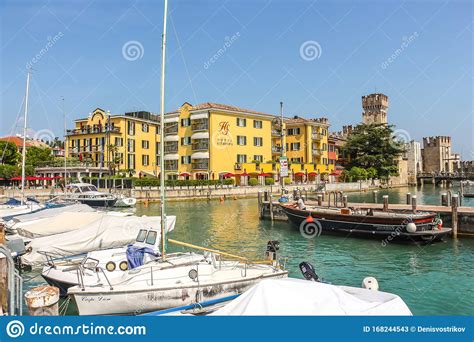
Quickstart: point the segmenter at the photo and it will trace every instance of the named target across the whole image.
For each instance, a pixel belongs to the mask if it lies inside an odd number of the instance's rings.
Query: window
[[[133,139],[128,139],[127,144],[127,151],[130,153],[134,153],[135,151],[135,140]]]
[[[142,126],[142,132],[147,132],[145,133],[149,132],[149,125],[147,123],[143,123]]]
[[[146,243],[152,245],[154,245],[156,241],[157,236],[157,232],[155,231],[149,231],[146,239]]]
[[[247,161],[247,155],[243,155],[239,154],[237,156],[237,163],[241,164],[242,163],[246,163]]]
[[[263,155],[254,155],[254,159],[253,160],[260,162],[264,161],[263,160]]]
[[[291,143],[291,150],[294,151],[299,151],[300,149],[300,143]]]
[[[135,123],[131,121],[128,121],[127,124],[128,130],[128,134],[131,135],[135,135]]]
[[[263,126],[262,121],[258,120],[254,120],[253,123],[253,127],[259,129],[261,129]]]
[[[146,235],[147,231],[145,229],[141,229],[138,234],[138,235],[136,239],[137,242],[144,242]]]
[[[242,146],[247,144],[246,141],[246,136],[237,136],[237,145],[242,145]]]
[[[184,146],[191,145],[191,137],[185,137],[181,138],[181,145]]]
[[[181,156],[181,163],[182,165],[186,165],[191,164],[191,156]]]
[[[246,127],[246,119],[244,118],[237,118],[237,126],[240,127]]]
[[[183,118],[185,119],[181,119],[181,127],[187,127],[191,125],[191,119],[189,118]]]
[[[149,156],[147,155],[142,155],[142,165],[144,166],[148,166],[149,164]]]
[[[263,146],[263,138],[261,137],[254,137],[254,146]]]
[[[161,145],[160,147],[160,142],[156,142],[156,154],[160,154],[160,149]]]
[[[123,145],[123,138],[116,137],[115,140],[115,146],[120,147],[124,146]]]
[[[130,169],[134,170],[135,168],[135,155],[133,154],[129,154],[127,160],[127,168]]]
[[[300,135],[300,128],[291,128],[287,130],[287,135],[291,136],[292,135]]]
[[[123,163],[123,153],[115,153],[114,157],[114,161],[117,165],[118,164],[122,165]]]
[[[149,147],[149,141],[147,140],[142,140],[142,148],[144,149],[148,149]]]
[[[302,162],[302,158],[292,158],[291,161],[293,163],[300,163]]]
[[[327,151],[327,144],[325,143],[322,144],[322,149],[323,151]]]

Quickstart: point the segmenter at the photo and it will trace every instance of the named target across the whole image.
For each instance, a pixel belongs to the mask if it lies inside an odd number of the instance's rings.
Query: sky
[[[474,159],[472,66],[473,60],[472,2],[467,0],[369,1],[252,0],[228,1],[194,0],[169,0],[167,47],[165,111],[173,111],[184,103],[217,102],[274,114],[279,114],[279,103],[283,100],[285,116],[328,117],[331,124],[330,131],[337,131],[346,125],[361,122],[361,96],[380,91],[389,96],[388,118],[400,139],[421,141],[423,136],[448,135],[453,137],[454,151],[461,153],[464,160]],[[0,0],[0,135],[22,132],[23,122],[22,106],[25,95],[27,68],[32,67],[29,102],[28,135],[49,140],[55,136],[63,137],[65,112],[68,129],[74,127],[74,119],[83,118],[98,107],[116,114],[138,110],[160,113],[161,37],[163,30],[163,0],[146,1],[78,0],[74,1]]]

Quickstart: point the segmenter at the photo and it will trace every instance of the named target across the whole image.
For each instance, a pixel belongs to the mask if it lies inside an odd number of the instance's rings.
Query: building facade
[[[457,158],[452,154],[451,149],[451,137],[447,136],[435,136],[431,137],[423,137],[423,148],[422,152],[423,162],[423,171],[428,173],[449,172],[447,173],[453,172],[455,162]]]
[[[416,184],[416,179],[417,175],[423,171],[423,165],[421,143],[413,140],[406,144],[406,153],[407,165],[408,181],[412,184]]]

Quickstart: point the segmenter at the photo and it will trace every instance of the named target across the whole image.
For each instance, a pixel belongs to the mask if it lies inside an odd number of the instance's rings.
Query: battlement
[[[424,148],[431,147],[450,147],[451,145],[451,137],[449,136],[432,136],[430,137],[423,137],[423,146]]]
[[[376,93],[374,94],[370,94],[362,97],[362,105],[363,111],[362,115],[363,119],[363,123],[368,124],[387,124],[387,112],[389,103],[388,100],[388,96],[380,93]]]

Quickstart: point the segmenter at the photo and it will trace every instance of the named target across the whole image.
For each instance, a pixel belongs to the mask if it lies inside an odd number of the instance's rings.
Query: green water
[[[371,275],[378,279],[381,290],[398,294],[403,298],[415,315],[472,315],[474,311],[474,270],[474,239],[448,240],[444,242],[425,246],[390,244],[383,247],[379,241],[327,236],[310,239],[303,238],[298,231],[285,222],[259,221],[257,213],[257,201],[253,199],[231,200],[221,203],[217,201],[173,202],[167,204],[168,214],[178,216],[176,228],[168,237],[203,246],[211,247],[253,258],[262,258],[268,240],[278,240],[281,244],[281,255],[289,258],[286,265],[292,277],[301,277],[298,266],[301,261],[309,261],[315,266],[318,274],[334,284],[360,286],[363,278]],[[439,190],[432,187],[425,187],[423,193],[417,193],[420,203],[436,204],[439,199]],[[159,204],[151,204],[147,207],[140,205],[136,208],[137,215],[159,215]],[[388,190],[392,202],[403,202],[407,188]],[[350,193],[350,200],[371,201],[371,193]],[[25,289],[38,284],[39,277],[25,284]],[[170,244],[169,251],[175,251],[180,249]],[[380,198],[387,191],[379,191]],[[416,189],[410,189],[413,194]]]

